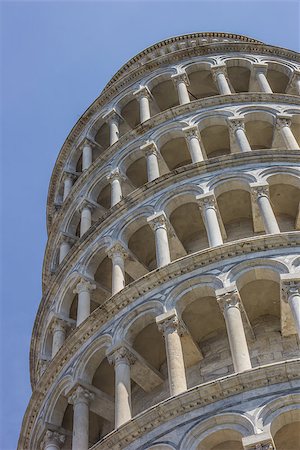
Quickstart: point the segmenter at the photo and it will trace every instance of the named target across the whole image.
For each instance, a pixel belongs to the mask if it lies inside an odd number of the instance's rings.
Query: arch
[[[203,189],[197,185],[189,183],[179,187],[174,190],[175,191],[163,193],[162,195],[153,208],[158,211],[163,210],[169,217],[175,209],[182,204],[188,201],[190,202],[193,201],[196,203],[196,196],[203,193]]]
[[[247,138],[252,149],[252,150],[261,149],[268,149],[272,148],[273,142],[274,132],[274,128],[275,116],[269,111],[255,110],[244,111],[244,119]]]
[[[207,116],[204,118],[200,119],[198,124],[200,132],[201,139],[206,155],[208,159],[214,157],[226,155],[231,153],[230,142],[229,130],[226,118],[233,114],[227,111],[223,111],[218,114]],[[197,118],[194,118],[195,122],[197,121]]]

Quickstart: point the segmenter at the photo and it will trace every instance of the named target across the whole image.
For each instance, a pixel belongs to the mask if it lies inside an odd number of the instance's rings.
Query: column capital
[[[197,125],[189,125],[191,126],[184,127],[182,130],[185,135],[186,139],[189,140],[193,138],[197,138],[199,141],[200,136],[199,134],[199,130]]]
[[[189,86],[189,80],[187,75],[186,72],[178,72],[180,73],[173,74],[171,77],[171,78],[175,85],[181,82],[184,82],[186,86]]]
[[[268,69],[268,64],[264,63],[252,63],[251,67],[252,71],[256,72],[257,73],[262,73],[266,74]]]
[[[284,127],[290,127],[291,125],[292,120],[292,115],[286,114],[277,114],[276,117],[276,128],[279,130],[283,128]]]
[[[129,365],[133,365],[136,361],[137,360],[135,356],[125,344],[122,344],[108,350],[107,354],[107,358],[110,364],[112,365],[116,365],[120,363],[125,363]]]
[[[184,334],[185,330],[182,326],[182,325],[175,309],[174,309],[156,317],[156,321],[159,331],[163,333],[163,335],[165,335],[173,332],[177,330],[179,334]]]
[[[117,180],[121,181],[126,179],[124,175],[120,172],[119,168],[114,168],[108,176],[107,174],[107,180],[111,182],[117,179]]]
[[[290,295],[300,295],[300,276],[296,274],[281,274],[280,278],[281,284],[282,299],[287,303],[288,303],[288,299]]]
[[[81,203],[80,203],[78,207],[78,211],[81,213],[83,209],[89,209],[92,213],[95,210],[96,206],[93,202],[88,199],[83,199]]]
[[[66,181],[64,180],[69,179],[73,181],[77,178],[77,174],[73,172],[66,170],[65,170],[63,174],[63,181]]]
[[[229,126],[230,131],[234,132],[233,133],[239,129],[245,131],[245,127],[244,118],[243,116],[232,116],[227,119],[227,122]]]
[[[215,197],[213,193],[204,193],[206,194],[201,194],[196,196],[196,199],[198,203],[200,210],[203,211],[204,209],[208,209],[210,208],[216,210],[217,210],[217,203]]]
[[[235,307],[241,309],[241,301],[239,293],[236,287],[228,287],[230,288],[225,288],[219,289],[215,291],[217,302],[223,313],[224,314],[227,309],[231,307]]]
[[[72,235],[65,232],[61,232],[60,241],[60,243],[67,243],[71,245],[73,244],[78,240],[77,236]]]
[[[112,121],[119,123],[122,119],[122,118],[118,112],[113,108],[103,116],[103,119],[108,123]]]
[[[80,280],[73,291],[74,294],[78,294],[96,289],[96,284],[95,284],[88,280],[84,278],[81,278]]]
[[[98,145],[94,142],[89,139],[89,138],[86,137],[84,138],[83,139],[78,146],[78,148],[82,150],[84,147],[88,146],[92,148]]]
[[[67,331],[72,325],[64,319],[57,316],[53,316],[50,323],[50,328],[52,332],[59,330]]]
[[[273,439],[269,432],[262,432],[262,433],[254,435],[243,437],[242,442],[244,450],[275,450],[275,446],[273,440]]]
[[[296,87],[296,83],[300,81],[300,70],[296,69],[294,69],[289,81],[287,90],[290,89],[294,89]]]
[[[78,384],[71,389],[72,390],[68,393],[68,397],[69,403],[75,405],[79,403],[84,403],[88,405],[90,404],[90,403],[94,398],[94,394],[87,389]]]
[[[121,257],[122,259],[126,259],[128,256],[128,252],[120,242],[116,242],[108,249],[107,250],[107,254],[110,259],[115,259],[113,258]]]
[[[267,197],[269,200],[269,186],[268,184],[260,183],[252,183],[250,184],[251,194],[252,196],[255,201],[259,198],[262,197]]]
[[[41,446],[41,450],[44,450],[47,445],[51,445],[51,444],[60,448],[62,447],[65,441],[65,435],[55,431],[47,430],[42,441]]]
[[[226,78],[228,77],[227,74],[227,68],[226,64],[219,64],[215,65],[212,65],[211,67],[211,71],[214,81],[216,81],[217,77],[219,74],[223,74]]]
[[[147,156],[151,154],[159,155],[158,154],[158,150],[157,146],[154,141],[147,141],[146,143],[140,146],[140,149],[145,152],[146,157]]]
[[[139,100],[144,97],[151,99],[152,97],[151,93],[147,86],[140,86],[137,90],[133,92],[133,96],[138,100]]]
[[[165,213],[166,212],[160,211],[162,212],[155,213],[147,218],[147,222],[154,231],[155,231],[159,228],[164,228],[169,229],[169,224],[168,219]]]

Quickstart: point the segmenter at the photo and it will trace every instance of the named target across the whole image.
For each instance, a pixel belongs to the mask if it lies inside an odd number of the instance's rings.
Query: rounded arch
[[[201,445],[205,439],[207,442],[209,437],[216,433],[221,432],[217,439],[216,446],[220,442],[222,442],[222,432],[224,433],[223,440],[225,434],[225,430],[230,430],[237,433],[240,437],[240,443],[243,437],[254,434],[254,426],[251,420],[243,414],[235,413],[225,413],[223,414],[219,414],[206,420],[201,422],[195,426],[193,426],[182,441],[180,446],[180,450],[190,449],[191,450],[208,450],[213,448],[213,443],[209,448]]]
[[[268,110],[244,110],[244,119],[247,138],[249,142],[250,146],[252,150],[263,149],[268,149],[272,148],[274,132],[275,114]]]
[[[297,414],[300,414],[300,394],[292,393],[275,399],[269,402],[260,409],[257,418],[257,422],[260,427],[268,430],[274,435],[279,429],[282,422],[281,421],[280,417],[287,412],[297,410]]]
[[[53,425],[60,426],[62,425],[63,417],[66,409],[68,405],[68,401],[66,396],[66,392],[72,383],[72,379],[71,375],[67,375],[60,379],[58,383],[54,385],[51,391],[47,397],[45,401],[44,409],[45,411],[45,422],[50,423]]]
[[[184,186],[180,186],[171,192],[167,192],[162,195],[155,205],[154,209],[159,211],[160,210],[165,211],[168,217],[169,217],[176,208],[181,205],[188,202],[188,203],[192,202],[196,203],[196,196],[203,193],[203,189],[195,184],[185,184]]]

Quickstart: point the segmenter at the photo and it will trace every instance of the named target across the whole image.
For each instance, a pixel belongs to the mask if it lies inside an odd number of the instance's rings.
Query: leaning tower
[[[299,450],[300,400],[299,385],[300,279],[300,215],[299,211],[300,185],[300,57],[295,52],[266,44],[244,36],[224,33],[196,33],[167,39],[148,48],[135,56],[118,71],[72,129],[59,154],[50,183],[47,207],[48,238],[43,267],[43,295],[34,325],[30,355],[30,368],[33,393],[24,418],[18,446],[19,450],[118,450],[243,450],[258,449]]]

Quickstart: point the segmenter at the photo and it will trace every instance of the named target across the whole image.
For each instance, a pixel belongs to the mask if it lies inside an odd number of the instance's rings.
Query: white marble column
[[[120,243],[115,243],[107,252],[109,257],[112,261],[112,295],[115,295],[125,287],[125,260],[128,256],[126,251]]]
[[[83,144],[82,145],[82,171],[84,171],[88,169],[92,164],[92,146],[90,142],[86,140],[85,140]]]
[[[176,312],[173,310],[157,317],[156,322],[159,329],[163,334],[165,341],[167,360],[168,373],[170,396],[175,396],[187,390],[187,386],[185,369],[180,334],[180,323],[178,318]]]
[[[84,200],[80,206],[81,219],[80,224],[80,237],[81,237],[88,231],[92,224],[92,213],[95,206],[87,200]]]
[[[78,326],[90,315],[91,293],[92,290],[96,289],[96,285],[82,278],[74,290],[74,294],[78,294],[77,320],[76,325]]]
[[[122,200],[122,181],[124,180],[124,176],[122,176],[118,168],[116,170],[115,168],[107,178],[111,185],[111,207],[112,207]]]
[[[69,401],[73,404],[73,429],[72,446],[72,450],[88,450],[89,444],[89,406],[94,397],[92,393],[80,386],[78,386],[73,392],[71,396]]]
[[[72,189],[73,183],[76,177],[76,175],[70,172],[65,171],[64,174],[64,182],[63,197],[63,201],[66,199]]]
[[[242,117],[230,117],[228,120],[229,128],[239,148],[240,152],[247,152],[251,151],[251,148],[245,132],[244,118]]]
[[[297,331],[299,338],[300,336],[300,278],[292,274],[285,275],[281,275],[281,287],[284,301],[289,304],[294,321],[295,327]]]
[[[211,67],[211,70],[213,78],[217,86],[220,95],[227,95],[231,94],[231,90],[228,81],[226,66],[225,64],[220,64]]]
[[[171,76],[172,79],[176,87],[178,95],[179,103],[180,105],[185,104],[190,102],[190,99],[187,87],[188,87],[189,83],[188,77],[187,77],[186,73],[179,73]]]
[[[300,70],[294,70],[290,79],[286,92],[289,93],[293,93],[293,91],[296,95],[300,95]]]
[[[291,121],[292,115],[283,114],[281,115],[277,115],[276,122],[276,127],[281,135],[284,141],[287,148],[287,149],[292,150],[300,150],[300,148],[296,139],[295,138],[293,133],[290,127],[291,127]]]
[[[157,267],[163,267],[171,262],[170,250],[169,246],[168,233],[168,220],[164,212],[160,212],[148,217],[147,221],[150,226],[154,230],[155,234],[156,255]]]
[[[145,86],[141,86],[138,90],[133,93],[133,94],[136,98],[139,104],[140,123],[142,123],[150,119],[151,115],[150,108],[150,103],[151,95],[149,89]]]
[[[53,358],[63,345],[65,341],[66,335],[67,330],[69,326],[63,319],[56,317],[53,319],[52,326],[52,353],[51,357]]]
[[[103,117],[106,121],[109,127],[109,136],[110,136],[109,140],[109,144],[110,146],[116,143],[119,139],[119,129],[120,119],[121,119],[118,113],[113,109]]]
[[[64,435],[54,431],[48,430],[47,430],[44,437],[41,448],[43,450],[60,450],[63,446],[65,441],[65,437]]]
[[[62,235],[60,241],[59,259],[59,263],[60,265],[69,252],[71,248],[71,243],[72,245],[73,240],[71,237],[64,235]]]
[[[274,213],[270,202],[269,195],[269,187],[266,185],[252,183],[251,188],[251,193],[254,199],[258,206],[261,215],[265,230],[266,234],[272,234],[281,233]]]
[[[263,63],[255,63],[252,65],[252,69],[254,76],[254,77],[261,92],[270,93],[272,93],[272,90],[268,81],[266,77],[266,74],[268,69],[268,65]]]
[[[192,125],[194,126],[190,126],[183,128],[183,130],[188,147],[191,157],[192,163],[195,163],[203,161],[204,159],[200,143],[200,139],[199,132],[197,125]]]
[[[240,372],[251,369],[251,363],[241,314],[241,303],[239,294],[237,290],[231,288],[229,289],[221,289],[216,291],[216,297],[219,305],[223,313],[225,320],[230,348],[235,372]]]
[[[158,152],[156,144],[152,141],[148,141],[148,142],[140,147],[143,152],[144,152],[146,157],[147,171],[147,176],[148,182],[152,181],[160,176],[158,160]]]
[[[119,428],[123,424],[127,422],[131,419],[131,383],[130,366],[135,362],[135,358],[125,346],[120,346],[108,355],[108,361],[114,365],[115,375],[115,428]]]
[[[217,214],[217,204],[213,194],[209,193],[210,194],[203,194],[196,197],[202,214],[203,219],[207,234],[209,245],[211,247],[217,246],[223,244],[223,240]]]

